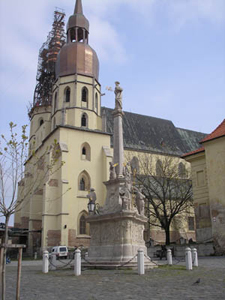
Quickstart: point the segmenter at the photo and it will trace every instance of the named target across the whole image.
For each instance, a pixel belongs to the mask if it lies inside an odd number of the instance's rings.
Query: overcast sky
[[[120,81],[124,91],[124,110],[137,113],[171,120],[175,126],[208,133],[215,129],[225,117],[225,0],[83,0],[84,15],[90,20],[90,44],[97,52],[100,63],[100,82],[102,86],[102,92],[107,94],[102,99],[102,106],[112,107],[114,103],[114,94],[105,90],[106,86],[113,86],[116,80]],[[0,133],[4,133],[8,130],[7,124],[12,121],[21,125],[29,122],[27,115],[27,104],[32,101],[37,68],[38,52],[51,29],[55,7],[61,8],[65,10],[67,20],[74,10],[75,0],[0,0],[0,28],[1,32],[0,57],[1,76],[0,81]]]

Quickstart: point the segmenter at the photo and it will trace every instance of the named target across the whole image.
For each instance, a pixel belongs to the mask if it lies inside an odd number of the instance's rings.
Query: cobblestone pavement
[[[52,271],[47,274],[43,274],[41,270],[41,262],[23,262],[21,286],[21,300],[52,300],[68,300],[73,299],[84,300],[121,300],[136,299],[140,300],[144,299],[161,300],[173,299],[192,300],[207,299],[220,300],[224,299],[225,291],[225,257],[214,257],[210,258],[199,258],[199,268],[194,268],[191,272],[186,270],[183,262],[173,261],[177,264],[171,267],[167,266],[165,261],[158,261],[161,265],[156,269],[146,271],[145,275],[139,276],[135,270],[83,270],[81,276],[75,277],[72,269],[60,270]],[[7,266],[7,300],[15,299],[16,279],[16,265],[14,262]],[[200,284],[193,284],[199,278],[200,278]]]

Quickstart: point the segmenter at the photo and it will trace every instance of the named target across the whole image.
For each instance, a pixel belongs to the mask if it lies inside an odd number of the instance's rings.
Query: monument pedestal
[[[121,212],[101,215],[95,215],[87,217],[87,222],[90,223],[91,235],[91,243],[88,252],[87,262],[91,263],[86,265],[101,268],[116,268],[120,266],[124,268],[137,268],[137,256],[138,249],[143,249],[145,255],[147,256],[147,249],[143,237],[144,225],[147,221],[146,217],[140,215],[135,211],[122,210]],[[150,269],[157,266],[145,257],[145,267]]]

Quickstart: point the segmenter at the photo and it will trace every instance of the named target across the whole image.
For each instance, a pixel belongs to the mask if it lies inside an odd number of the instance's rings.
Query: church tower
[[[71,247],[82,245],[88,246],[90,241],[89,226],[86,222],[88,200],[87,196],[93,187],[97,196],[97,201],[100,205],[104,203],[106,192],[103,182],[108,180],[108,166],[112,158],[110,148],[110,134],[102,130],[101,105],[101,86],[98,80],[99,74],[99,61],[96,53],[89,45],[89,23],[84,15],[81,0],[76,0],[74,14],[69,18],[66,31],[66,36],[64,40],[63,19],[59,18],[53,29],[54,35],[50,35],[47,41],[40,50],[38,70],[38,83],[35,89],[35,94],[33,106],[30,111],[31,124],[30,143],[30,150],[35,152],[35,157],[29,156],[30,163],[26,165],[26,173],[30,176],[24,180],[25,187],[39,174],[44,175],[46,169],[51,161],[51,157],[57,158],[57,165],[54,170],[49,176],[43,177],[41,184],[38,189],[31,192],[28,204],[20,213],[16,214],[15,221],[17,227],[29,228],[28,248],[30,253],[35,252],[40,246],[42,250],[59,245],[64,245]],[[57,152],[52,151],[54,143],[57,143]],[[36,158],[40,158],[37,164],[32,163]],[[47,67],[50,67],[51,73]]]
[[[53,88],[52,115],[52,131],[58,126],[72,126],[86,128],[93,130],[101,130],[102,126],[101,123],[101,87],[98,81],[99,73],[99,61],[96,53],[89,45],[89,23],[83,13],[82,3],[81,0],[77,0],[76,3],[74,13],[69,19],[67,25],[67,40],[65,44],[62,48],[58,56],[56,64],[56,81]]]

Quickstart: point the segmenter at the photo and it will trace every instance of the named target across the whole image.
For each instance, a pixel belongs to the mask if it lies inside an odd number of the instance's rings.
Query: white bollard
[[[51,253],[50,262],[50,270],[52,271],[57,269],[56,266],[56,255],[52,254]]]
[[[43,254],[42,270],[43,273],[48,273],[49,261],[49,255],[48,251],[44,251]]]
[[[138,273],[139,275],[143,275],[145,274],[144,259],[144,251],[141,249],[139,249],[138,252]]]
[[[34,260],[37,260],[37,252],[35,252],[34,255]]]
[[[185,249],[185,255],[186,269],[188,270],[192,270],[192,259],[191,250],[189,247]]]
[[[193,266],[195,267],[198,267],[198,258],[197,249],[196,248],[192,248],[191,252],[192,251]]]
[[[172,253],[171,249],[167,249],[167,263],[168,265],[172,265],[173,264],[172,261]]]
[[[75,252],[74,268],[74,272],[75,276],[80,276],[81,274],[81,252],[78,248]]]
[[[85,260],[89,259],[88,258],[88,252],[86,252],[85,255]]]

